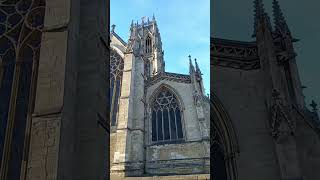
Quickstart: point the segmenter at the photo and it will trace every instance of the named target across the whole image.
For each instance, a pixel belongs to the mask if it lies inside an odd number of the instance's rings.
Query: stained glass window
[[[121,93],[122,76],[123,74],[124,62],[120,55],[116,52],[112,50],[110,54],[110,71],[111,75],[110,80],[110,105],[111,109],[110,114],[111,122],[111,126],[115,126],[117,121],[117,117],[119,106],[119,101]]]
[[[160,92],[156,96],[156,97],[152,103],[151,117],[152,131],[152,142],[167,142],[181,140],[183,139],[182,115],[182,112],[180,108],[179,103],[175,95],[167,88],[163,87]]]

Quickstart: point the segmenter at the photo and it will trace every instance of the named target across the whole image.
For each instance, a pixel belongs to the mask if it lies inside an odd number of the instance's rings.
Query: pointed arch
[[[150,35],[149,34],[146,36],[145,43],[145,52],[148,54],[152,52],[152,39]]]
[[[222,179],[231,180],[237,180],[236,156],[239,152],[239,148],[236,133],[233,127],[232,122],[228,114],[222,104],[219,100],[216,95],[212,94],[211,97],[210,109],[211,113],[210,120],[210,135],[211,147],[210,151],[211,161],[211,173],[214,178],[219,178],[214,176],[216,171],[214,168],[217,167],[217,176]],[[215,166],[215,162],[221,163],[217,166]],[[212,158],[217,158],[217,162],[216,160]]]
[[[116,52],[120,57],[124,59],[124,54],[121,49],[117,46],[113,44],[113,45],[110,46],[111,50],[112,51]]]
[[[166,84],[162,84],[154,91],[149,100],[149,107],[150,111],[148,120],[151,124],[150,128],[150,134],[151,138],[150,139],[152,144],[159,143],[169,143],[183,141],[185,137],[184,124],[183,108],[183,104],[182,100],[176,91],[172,88]]]
[[[117,116],[119,108],[119,103],[121,94],[122,80],[124,64],[124,60],[123,59],[117,52],[112,49],[111,48],[110,55],[110,94],[108,95],[110,98],[110,120],[111,126],[116,126],[117,122]]]

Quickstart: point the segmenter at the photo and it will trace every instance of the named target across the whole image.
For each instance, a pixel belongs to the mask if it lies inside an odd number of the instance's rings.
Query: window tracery
[[[111,50],[110,57],[110,75],[111,73],[110,80],[110,103],[111,110],[110,112],[111,126],[115,126],[116,125],[118,109],[119,109],[119,103],[121,92],[122,77],[123,75],[124,62],[120,55],[118,54],[113,50]]]
[[[4,151],[11,150],[6,164],[8,171],[5,179],[19,179],[23,169],[21,165],[23,157],[24,146],[25,136],[27,117],[30,113],[33,107],[35,83],[34,83],[37,72],[38,62],[39,58],[42,32],[44,22],[45,8],[45,0],[2,0],[0,3],[0,100],[0,161],[5,160],[2,156]],[[8,111],[10,106],[14,107],[14,116],[9,121],[9,115]],[[12,138],[6,147],[4,142],[6,134],[11,134]],[[11,120],[14,120],[9,129],[7,127]]]
[[[182,111],[180,107],[177,99],[175,95],[167,88],[163,87],[157,95],[155,99],[153,100],[151,110],[152,137],[152,142],[167,142],[171,141],[182,140],[183,138],[182,115]]]

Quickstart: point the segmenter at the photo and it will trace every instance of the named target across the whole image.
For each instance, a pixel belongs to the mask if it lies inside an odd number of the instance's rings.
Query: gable
[[[114,49],[118,50],[116,51],[121,51],[121,53],[119,52],[117,53],[122,54],[125,52],[126,46],[127,45],[123,39],[114,32],[113,31],[110,35],[111,42],[110,46]]]

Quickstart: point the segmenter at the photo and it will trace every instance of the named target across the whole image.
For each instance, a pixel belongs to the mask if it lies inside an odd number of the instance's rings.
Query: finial
[[[155,21],[155,16],[153,12],[153,16],[152,20]]]
[[[112,28],[111,32],[114,32],[116,25],[114,24],[111,26]]]
[[[311,106],[313,111],[315,112],[319,109],[317,109],[317,104],[313,99],[310,105]]]
[[[131,26],[132,28],[134,23],[132,19]]]
[[[141,19],[142,21],[142,25],[144,25],[145,20],[145,16],[144,15]]]
[[[285,33],[290,35],[290,31],[287,24],[285,19],[284,17],[278,1],[277,0],[273,0],[273,12],[275,27],[275,31],[279,33]]]
[[[192,55],[187,56],[189,57],[189,70],[190,74],[194,72],[194,67],[192,63],[191,56]]]
[[[256,35],[258,28],[258,24],[263,22],[266,21],[268,28],[272,28],[270,21],[270,19],[267,13],[265,12],[264,7],[262,0],[254,0],[254,13],[255,11],[254,18],[254,31],[252,37],[256,37]]]
[[[201,75],[201,72],[197,62],[197,61],[196,57],[194,60],[195,60],[196,71],[200,73]]]

